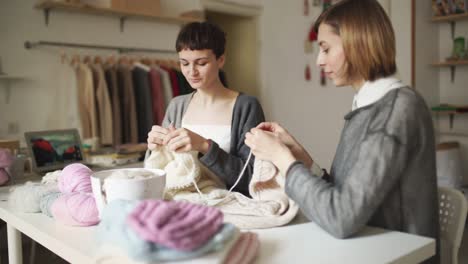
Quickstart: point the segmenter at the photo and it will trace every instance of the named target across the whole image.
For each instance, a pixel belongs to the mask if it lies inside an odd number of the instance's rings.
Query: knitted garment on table
[[[128,215],[127,222],[132,229],[143,239],[166,247],[183,251],[189,251],[198,248],[208,241],[213,235],[219,231],[223,222],[223,215],[219,210],[215,208],[184,202],[180,202],[156,200],[145,200],[138,204],[134,210]]]
[[[227,256],[224,264],[248,264],[252,263],[255,259],[257,255],[259,248],[260,243],[258,237],[257,233],[247,232],[243,232],[236,243],[230,251]]]
[[[145,162],[145,167],[160,169],[165,169],[167,174],[167,180],[172,183],[167,187],[165,194],[165,199],[184,201],[218,207],[223,212],[225,221],[235,224],[239,228],[245,229],[260,228],[268,228],[285,225],[291,221],[296,215],[298,211],[298,205],[288,197],[285,192],[285,176],[279,173],[278,169],[270,162],[256,159],[254,163],[254,170],[251,181],[249,184],[249,193],[252,198],[247,197],[240,193],[236,192],[230,192],[218,184],[206,173],[200,173],[199,177],[191,178],[189,173],[175,175],[173,170],[166,170],[167,164],[174,153],[169,152],[166,148],[162,147],[154,151],[151,155]],[[192,157],[191,164],[184,164],[190,168],[200,172],[199,165],[197,160]],[[177,181],[172,180],[171,177],[177,178]]]
[[[166,146],[159,146],[149,155],[149,150],[147,151],[145,160],[144,167],[148,169],[163,169],[166,173],[166,192],[170,192],[174,190],[187,188],[193,185],[193,181],[197,181],[200,176],[200,167],[195,158],[189,153],[177,153],[169,151]]]
[[[220,230],[213,236],[202,246],[192,251],[181,251],[169,248],[150,242],[144,240],[128,225],[127,220],[128,215],[133,211],[140,202],[136,201],[114,200],[107,204],[102,213],[100,222],[96,230],[96,236],[99,247],[97,251],[95,263],[138,263],[147,263],[188,260],[186,263],[192,263],[193,259],[199,258],[203,259],[206,254],[222,251],[229,251],[239,236],[239,231],[233,224],[223,224]],[[116,257],[118,255],[126,258],[130,258],[135,262],[126,262]],[[220,263],[218,261],[211,263]],[[223,253],[227,256],[227,252]],[[177,264],[185,262],[177,262]]]

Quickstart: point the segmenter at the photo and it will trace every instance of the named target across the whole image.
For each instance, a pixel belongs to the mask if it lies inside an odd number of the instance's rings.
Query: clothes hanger
[[[98,55],[94,57],[94,64],[102,64],[102,60],[101,56]]]
[[[120,56],[120,57],[118,61],[118,64],[128,65],[129,64],[129,60],[127,56],[124,55]]]
[[[116,64],[116,59],[114,55],[110,55],[112,56],[107,57],[106,62],[104,62],[108,65],[113,66]]]
[[[72,57],[70,64],[72,66],[76,66],[80,61],[80,56],[78,54],[74,54]]]
[[[91,62],[91,57],[88,55],[86,55],[83,60],[83,63],[88,64]]]

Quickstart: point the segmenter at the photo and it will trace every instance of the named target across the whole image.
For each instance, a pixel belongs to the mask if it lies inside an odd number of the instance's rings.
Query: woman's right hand
[[[257,128],[260,129],[271,132],[277,135],[281,142],[287,146],[293,154],[295,158],[303,162],[308,167],[312,165],[313,161],[310,155],[298,141],[284,128],[276,122],[263,122],[258,125]]]
[[[284,144],[290,148],[291,148],[296,145],[299,144],[294,138],[287,130],[277,123],[275,122],[261,122],[257,127],[257,128],[262,130],[271,132],[277,135],[282,142]]]
[[[148,134],[147,143],[148,141],[148,149],[153,150],[155,150],[158,146],[162,146],[165,138],[171,131],[175,130],[175,129],[172,124],[167,128],[165,128],[157,125],[153,125],[151,130]]]

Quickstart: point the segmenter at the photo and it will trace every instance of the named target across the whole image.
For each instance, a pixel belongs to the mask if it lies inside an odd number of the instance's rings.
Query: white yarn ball
[[[50,184],[44,185],[39,183],[27,182],[25,184],[11,189],[8,200],[9,204],[14,210],[27,213],[36,213],[41,212],[40,205],[40,201],[42,196],[47,193],[51,191],[58,191],[58,188],[56,184]]]

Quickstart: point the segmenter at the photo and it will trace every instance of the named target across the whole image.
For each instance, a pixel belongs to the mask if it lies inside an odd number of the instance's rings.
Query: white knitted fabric
[[[170,155],[154,152],[168,151],[164,148],[157,148],[145,162],[145,167],[150,168],[165,169],[167,174],[167,182],[171,182],[170,186],[166,186],[165,199],[174,200],[182,200],[216,207],[224,213],[225,222],[229,222],[242,229],[268,228],[285,225],[291,221],[296,215],[298,211],[298,206],[286,194],[284,188],[285,178],[271,162],[256,159],[254,165],[254,172],[249,187],[249,192],[252,198],[247,197],[240,193],[236,192],[229,192],[225,187],[221,186],[211,179],[207,173],[201,173],[193,182],[188,173],[180,173],[176,170],[166,171],[167,166],[162,167],[166,162],[155,161],[156,157],[169,157]],[[188,159],[182,165],[195,170],[200,167],[199,161],[187,153],[185,154],[192,157],[192,164],[188,164]],[[182,154],[170,153],[175,157]],[[172,176],[178,179],[176,180],[171,179]],[[197,187],[201,193],[198,193]]]
[[[167,147],[157,147],[148,157],[148,152],[143,166],[148,169],[163,169],[166,173],[166,192],[169,194],[175,190],[187,188],[193,185],[193,181],[197,181],[200,176],[200,168],[194,158],[190,153],[175,153],[168,150]]]

